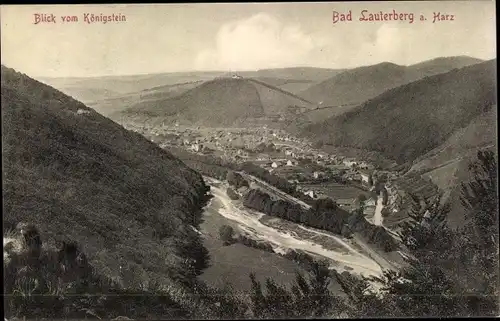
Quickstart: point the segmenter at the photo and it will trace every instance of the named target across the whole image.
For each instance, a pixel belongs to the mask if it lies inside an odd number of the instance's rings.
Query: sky
[[[350,68],[385,62],[407,65],[438,57],[465,55],[487,60],[496,58],[495,2],[480,1],[409,1],[396,1],[376,2],[264,3],[109,5],[2,5],[0,18],[1,28],[1,63],[33,77],[83,77],[205,70],[231,71],[304,66],[331,68]],[[370,13],[414,13],[414,21],[359,21],[362,10],[367,10],[365,17]],[[86,23],[83,19],[85,14],[124,15],[127,21]],[[56,22],[34,24],[35,14],[55,14]],[[331,22],[334,10],[340,13],[352,12],[352,21]],[[432,22],[436,12],[453,16],[453,21]],[[62,22],[63,16],[77,16],[79,22]],[[427,21],[418,20],[422,13]]]

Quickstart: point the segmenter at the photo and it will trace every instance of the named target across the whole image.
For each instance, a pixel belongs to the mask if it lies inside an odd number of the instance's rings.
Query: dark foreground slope
[[[206,187],[200,175],[187,167],[180,161],[139,135],[128,131],[79,102],[50,87],[2,65],[1,93],[2,97],[4,200],[3,216],[6,228],[21,222],[31,222],[39,228],[45,244],[58,240],[71,240],[77,242],[97,272],[128,288],[135,288],[154,279],[164,285],[172,285],[192,278],[190,264],[203,249],[196,233],[190,225],[197,227],[200,222],[200,207],[205,200]]]
[[[331,145],[355,148],[380,152],[386,157],[401,163],[411,162],[445,142],[446,139],[456,131],[467,126],[473,119],[490,110],[496,102],[496,59],[416,81],[385,92],[352,111],[317,124],[306,127],[302,132],[303,135],[319,140]]]

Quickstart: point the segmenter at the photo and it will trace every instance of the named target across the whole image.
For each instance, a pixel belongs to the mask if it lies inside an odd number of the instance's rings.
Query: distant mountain
[[[314,122],[323,120],[325,117],[332,116],[345,112],[363,103],[367,100],[375,97],[387,90],[412,82],[425,77],[447,72],[453,69],[475,64],[481,62],[479,59],[463,56],[451,57],[439,58],[427,61],[411,66],[402,66],[395,64],[386,62],[370,66],[366,66],[347,70],[307,89],[299,94],[301,96],[313,102],[317,103],[319,107],[324,108],[316,113],[309,113],[308,116],[310,121]]]
[[[274,78],[288,80],[317,82],[325,80],[334,76],[340,73],[345,69],[330,69],[326,68],[306,67],[289,67],[285,68],[263,69],[255,71],[240,71],[234,72],[242,77],[249,78]],[[230,75],[229,73],[226,75]]]
[[[140,75],[122,76],[89,77],[83,78],[51,78],[41,77],[39,80],[85,103],[95,102],[104,99],[121,97],[122,95],[138,92],[147,89],[160,86],[173,85],[181,83],[210,80],[216,77],[224,74],[224,72],[212,71],[206,72],[187,72],[165,73]]]
[[[200,223],[201,209],[207,189],[200,174],[188,168],[181,161],[138,134],[129,131],[61,92],[2,65],[1,74],[3,184],[3,217],[5,226],[14,226],[20,221],[34,223],[47,240],[70,240],[77,241],[97,272],[120,282],[137,282],[126,285],[133,288],[146,280],[154,279],[173,285],[184,279],[192,278],[186,264],[190,260],[201,262],[199,254],[203,252],[198,234],[192,229]],[[127,279],[126,274],[128,270],[133,271],[133,279]]]
[[[177,84],[158,86],[140,91],[116,96],[88,103],[86,104],[105,116],[113,115],[111,114],[118,112],[135,105],[141,102],[155,100],[165,99],[179,95],[187,91],[200,85],[203,81],[198,81],[186,82]]]
[[[227,73],[226,76],[230,76],[236,74],[242,77],[256,79],[294,94],[299,94],[312,86],[336,75],[344,71],[343,69],[333,69],[309,67],[291,67],[289,68],[265,69],[254,71],[241,71],[233,73]]]
[[[94,77],[40,77],[38,80],[56,88],[73,97],[85,103],[91,103],[110,98],[121,98],[123,95],[137,92],[155,87],[168,86],[191,82],[204,81],[212,80],[217,77],[238,74],[246,78],[259,78],[278,79],[285,82],[278,86],[283,85],[285,90],[289,87],[294,93],[306,89],[311,85],[324,80],[333,76],[342,70],[308,67],[294,67],[292,68],[266,69],[255,71],[244,71],[231,73],[224,71],[198,71],[165,73],[136,75],[112,76]]]
[[[251,79],[257,80],[276,87],[291,93],[297,94],[312,86],[318,83],[312,80],[302,79],[286,79],[282,78],[260,77],[255,77]]]
[[[477,64],[483,62],[483,60],[477,58],[466,56],[453,56],[451,57],[441,57],[429,60],[423,62],[408,66],[408,68],[417,72],[421,75],[426,76],[430,76],[451,71],[452,69],[465,67],[471,65]]]
[[[237,78],[224,78],[208,81],[175,97],[154,100],[142,101],[120,113],[122,115],[154,118],[169,122],[178,121],[209,126],[231,126],[237,123],[241,123],[251,118],[278,117],[295,109],[305,109],[313,107],[311,103],[295,95],[276,87],[255,79]]]
[[[389,90],[358,107],[339,116],[330,118],[323,122],[305,127],[300,134],[330,145],[376,151],[400,164],[410,163],[441,145],[457,131],[467,126],[478,117],[490,111],[496,103],[496,59],[429,77]]]

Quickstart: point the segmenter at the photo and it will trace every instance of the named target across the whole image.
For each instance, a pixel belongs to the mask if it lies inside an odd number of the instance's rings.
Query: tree
[[[385,207],[388,203],[388,193],[386,188],[383,188],[382,191],[382,195],[383,199],[382,203]]]
[[[337,209],[337,205],[335,201],[330,198],[320,198],[313,203],[313,210],[317,212],[331,212],[336,210]]]
[[[343,309],[352,318],[361,318],[377,316],[388,316],[386,311],[391,309],[385,306],[386,303],[374,293],[370,291],[369,279],[365,278],[358,278],[347,272],[339,273],[335,271],[332,271],[338,283],[342,289],[347,295],[346,301],[340,303],[341,313]]]
[[[369,175],[368,180],[368,186],[371,186],[369,187],[373,186],[374,183],[372,175]]]
[[[359,194],[356,200],[359,205],[360,208],[363,208],[367,199],[366,195],[364,194]]]
[[[199,235],[194,236],[190,236],[181,241],[176,242],[178,255],[184,258],[183,265],[184,279],[181,281],[190,284],[194,281],[196,277],[202,274],[204,269],[205,269],[209,266],[210,258],[208,250],[204,247]]]
[[[367,199],[366,195],[364,194],[359,194],[357,198],[357,199],[360,203],[366,201]]]
[[[250,298],[251,302],[251,308],[254,316],[258,318],[262,318],[265,314],[266,310],[265,308],[266,306],[265,297],[262,291],[261,285],[260,282],[256,281],[255,274],[251,272],[250,276],[251,282],[252,284]]]
[[[266,293],[263,293],[261,284],[255,280],[255,275],[251,274],[250,276],[252,284],[251,303],[252,308],[255,317],[262,318],[272,318],[301,317],[305,318],[318,317],[324,317],[330,312],[334,304],[335,300],[329,291],[328,287],[330,276],[327,266],[321,262],[313,262],[311,268],[311,275],[308,281],[301,273],[296,273],[296,279],[290,291],[283,287],[278,285],[272,279],[268,278],[265,283]]]
[[[238,192],[237,194],[233,189],[232,189],[228,187],[226,191],[226,193],[230,199],[234,200],[238,200],[239,198]]]
[[[236,172],[232,171],[228,171],[226,178],[226,179],[229,184],[233,186],[237,189],[244,186],[248,187],[249,185],[247,181],[242,177],[242,175]]]
[[[488,151],[487,152],[479,151],[477,156],[478,161],[469,166],[473,176],[470,182],[461,184],[461,189],[462,193],[461,200],[462,204],[467,210],[467,229],[473,233],[472,236],[477,244],[482,253],[482,256],[485,260],[485,267],[490,271],[495,268],[495,262],[498,262],[498,236],[498,218],[497,170],[497,162],[492,152]]]
[[[465,226],[457,229],[450,229],[446,223],[446,217],[450,209],[449,204],[444,206],[440,195],[427,204],[412,196],[411,221],[404,224],[401,234],[402,241],[409,251],[408,266],[397,273],[386,273],[384,282],[387,293],[383,299],[383,306],[392,308],[385,315],[408,317],[417,316],[465,316],[496,315],[498,311],[498,253],[497,224],[491,225],[498,221],[497,207],[498,201],[496,181],[497,176],[496,161],[492,153],[478,152],[478,161],[470,165],[472,178],[469,182],[462,184],[462,203],[465,207],[469,220]],[[371,297],[360,298],[355,307],[362,311]]]
[[[499,246],[498,239],[499,232],[498,229],[498,193],[497,178],[498,174],[497,170],[498,166],[495,156],[492,151],[478,151],[476,162],[472,163],[469,167],[472,177],[470,181],[461,184],[461,202],[467,211],[466,212],[467,223],[462,233],[462,238],[466,244],[471,249],[473,261],[477,262],[477,267],[476,271],[471,271],[473,275],[483,280],[478,280],[479,286],[477,290],[484,291],[488,294],[498,297]]]
[[[219,228],[219,235],[221,240],[223,241],[224,245],[229,245],[233,243],[234,241],[234,230],[231,226],[225,225],[224,225]]]
[[[319,139],[313,143],[313,148],[317,149],[321,149],[324,145],[324,141],[320,139]]]

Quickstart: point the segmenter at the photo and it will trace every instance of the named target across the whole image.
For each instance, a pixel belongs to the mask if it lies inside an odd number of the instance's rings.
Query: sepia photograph
[[[496,3],[492,0],[464,1],[408,1],[142,4],[0,5],[4,320],[122,320],[317,319],[487,317],[500,317],[497,110]]]

